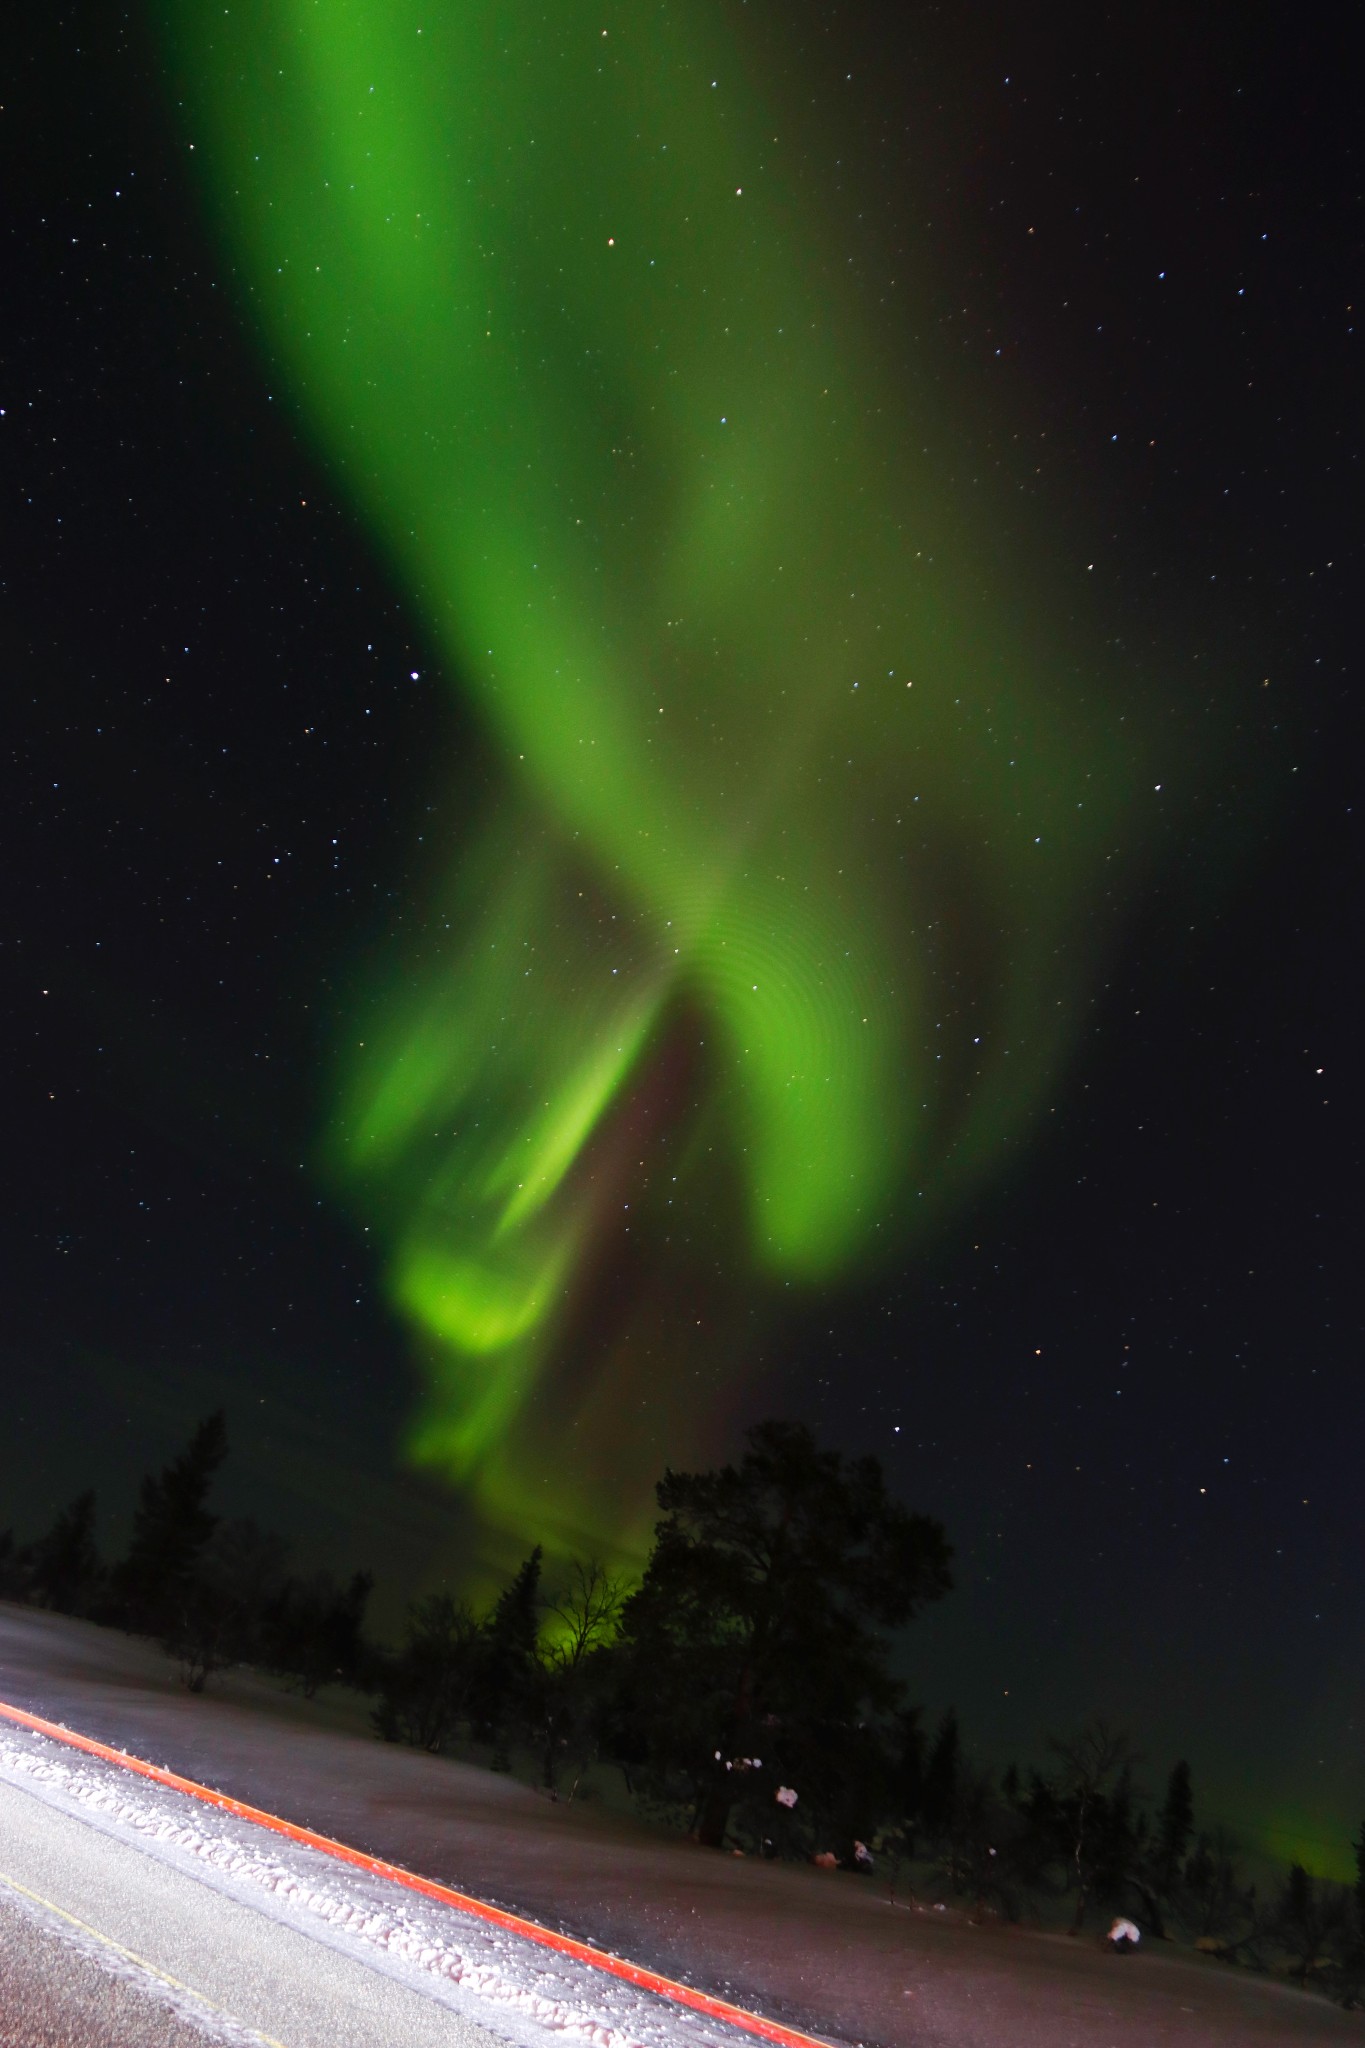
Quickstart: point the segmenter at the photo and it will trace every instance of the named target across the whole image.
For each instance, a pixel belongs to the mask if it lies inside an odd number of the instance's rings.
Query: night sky
[[[792,142],[793,180],[846,239],[849,294],[875,308],[882,364],[931,444],[942,497],[1003,556],[1050,565],[1032,639],[1083,627],[1117,675],[1140,742],[1148,808],[1114,810],[1114,884],[1070,928],[1071,1039],[984,1170],[955,1193],[912,1229],[904,1191],[886,1207],[888,1251],[792,1286],[758,1277],[733,1246],[728,1194],[705,1181],[685,1222],[603,1240],[561,1343],[584,1375],[597,1345],[635,1354],[642,1420],[612,1454],[645,1483],[668,1462],[735,1449],[742,1426],[769,1412],[803,1416],[837,1447],[878,1453],[905,1499],[942,1517],[957,1548],[957,1591],[913,1632],[906,1671],[932,1712],[956,1702],[971,1745],[1001,1763],[1098,1710],[1132,1730],[1153,1789],[1188,1755],[1203,1819],[1228,1819],[1257,1844],[1340,1871],[1365,1806],[1361,1342],[1359,739],[1354,621],[1361,568],[1358,322],[1365,193],[1346,44],[1302,10],[964,8],[824,9],[789,0],[755,32],[787,95],[804,80],[812,126]],[[214,223],[164,47],[140,14],[61,5],[29,11],[8,62],[4,143],[3,626],[7,719],[0,982],[8,1091],[0,1520],[29,1535],[93,1483],[109,1548],[124,1537],[137,1477],[221,1403],[233,1438],[222,1503],[283,1530],[307,1561],[375,1567],[390,1617],[419,1585],[484,1570],[491,1552],[459,1489],[407,1456],[424,1373],[365,1212],[325,1164],[342,1044],[363,1036],[504,786],[503,746],[439,631],[303,418],[254,321],[251,282]],[[623,1110],[629,1141],[679,1147],[716,1117],[705,1067],[663,1048],[665,1084]],[[599,1450],[566,1434],[561,1455],[592,1476]]]

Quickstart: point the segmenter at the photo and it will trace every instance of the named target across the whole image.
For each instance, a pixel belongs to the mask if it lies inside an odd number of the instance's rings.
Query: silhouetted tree
[[[1122,1903],[1145,1839],[1148,1824],[1145,1817],[1137,1812],[1131,1763],[1125,1761],[1121,1766],[1116,1784],[1098,1806],[1092,1846],[1092,1891],[1095,1896],[1116,1904]]]
[[[329,1573],[322,1572],[307,1580],[289,1579],[266,1605],[261,1628],[264,1660],[272,1670],[297,1682],[306,1698],[312,1698],[320,1685],[336,1681],[364,1688],[373,1676],[373,1655],[364,1637],[364,1616],[374,1582],[370,1572],[356,1572],[344,1589],[338,1586]]]
[[[431,1593],[410,1606],[404,1642],[396,1653],[377,1661],[379,1703],[371,1718],[382,1737],[438,1752],[455,1739],[460,1723],[468,1717],[483,1667],[486,1641],[482,1624],[468,1606],[445,1591]]]
[[[1020,1888],[1016,1846],[1023,1830],[1020,1816],[1003,1797],[991,1771],[959,1755],[954,1760],[951,1803],[937,1833],[937,1870],[952,1890],[973,1900],[978,1909],[991,1908],[1017,1919],[1020,1908]]]
[[[1355,1881],[1349,1889],[1343,1888],[1339,1924],[1335,1931],[1333,1985],[1335,1995],[1347,2009],[1358,2008],[1365,2000],[1365,1823],[1361,1825],[1360,1834],[1352,1844],[1356,1870]]]
[[[513,1580],[500,1595],[484,1626],[484,1648],[477,1693],[477,1716],[482,1734],[494,1744],[493,1768],[508,1769],[507,1742],[533,1720],[538,1667],[537,1653],[540,1628],[540,1585],[543,1551],[538,1544],[519,1568]]]
[[[697,1839],[719,1847],[740,1786],[735,1769],[749,1770],[755,1756],[797,1791],[809,1766],[863,1751],[851,1736],[895,1707],[902,1687],[890,1675],[886,1634],[950,1588],[950,1549],[941,1525],[892,1501],[875,1458],[852,1461],[819,1449],[804,1426],[773,1421],[752,1428],[741,1464],[702,1474],[666,1473],[656,1489],[662,1517],[643,1582],[625,1606],[622,1619],[632,1716],[657,1781],[679,1774],[691,1785]]]
[[[598,1560],[573,1561],[567,1586],[545,1606],[550,1632],[540,1648],[535,1714],[541,1750],[543,1784],[553,1791],[563,1765],[588,1763],[597,1753],[613,1674],[608,1653],[616,1636],[627,1589],[625,1581],[610,1574]]]
[[[856,1844],[870,1845],[889,1811],[896,1766],[891,1718],[881,1714],[866,1718],[790,1717],[765,1729],[765,1755],[750,1760],[746,1771],[742,1757],[727,1776],[737,1797],[733,1824],[738,1835],[758,1848],[766,1837],[784,1855],[832,1852],[844,1868],[862,1870],[869,1867],[858,1858]],[[789,1780],[800,1796],[784,1827],[775,1798],[779,1782]]]
[[[262,1662],[265,1652],[264,1621],[282,1586],[288,1546],[283,1537],[261,1530],[251,1519],[243,1518],[216,1525],[201,1548],[191,1573],[174,1581],[164,1592],[160,1640],[169,1653],[179,1659],[184,1682],[191,1693],[201,1693],[213,1672],[240,1662]]]
[[[886,1848],[894,1859],[914,1859],[922,1818],[926,1765],[926,1738],[922,1723],[922,1708],[902,1707],[894,1714],[887,1731],[887,1752],[890,1767],[886,1822],[884,1834]]]
[[[1172,1898],[1179,1883],[1189,1840],[1195,1829],[1195,1797],[1189,1781],[1189,1764],[1181,1759],[1166,1782],[1166,1797],[1163,1801],[1152,1850],[1152,1868],[1161,1898]]]
[[[200,1422],[185,1450],[158,1474],[145,1476],[141,1483],[129,1552],[114,1572],[114,1586],[127,1626],[153,1632],[175,1620],[183,1596],[218,1519],[204,1506],[213,1480],[227,1453],[226,1421],[221,1410]]]
[[[27,1599],[31,1584],[30,1570],[31,1548],[17,1546],[12,1527],[8,1527],[0,1533],[0,1598],[21,1602]]]
[[[938,1840],[951,1826],[957,1794],[961,1755],[960,1732],[956,1709],[949,1707],[941,1720],[924,1771],[920,1813],[924,1826],[931,1839]]]
[[[1182,1880],[1183,1863],[1193,1829],[1193,1807],[1190,1767],[1183,1759],[1174,1766],[1169,1778],[1163,1806],[1154,1831],[1142,1841],[1129,1876],[1142,1903],[1142,1913],[1151,1933],[1158,1939],[1168,1938],[1164,1915],[1179,1897]]]
[[[1112,1897],[1125,1880],[1134,1849],[1129,1738],[1097,1718],[1066,1738],[1049,1737],[1048,1746],[1060,1762],[1049,1785],[1039,1784],[1034,1817],[1050,1830],[1077,1898],[1071,1932],[1079,1933],[1091,1896]]]
[[[59,1514],[50,1529],[32,1545],[27,1557],[31,1590],[41,1604],[61,1613],[79,1615],[87,1613],[95,1598],[100,1580],[100,1563],[94,1540],[95,1493],[88,1489]]]
[[[1154,1847],[1157,1868],[1167,1889],[1173,1888],[1180,1874],[1181,1866],[1193,1832],[1194,1812],[1190,1765],[1182,1759],[1173,1768],[1169,1778]]]
[[[1273,1934],[1291,1958],[1291,1973],[1304,1983],[1314,1969],[1329,1964],[1328,1946],[1341,1931],[1345,1920],[1345,1896],[1340,1888],[1316,1881],[1298,1862],[1292,1863],[1272,1915]]]
[[[1257,1907],[1255,1887],[1246,1885],[1236,1863],[1233,1844],[1224,1830],[1216,1829],[1210,1834],[1201,1833],[1186,1858],[1180,1904],[1182,1921],[1200,1946],[1230,1959],[1245,1951],[1254,1957],[1262,1937],[1262,1921]]]

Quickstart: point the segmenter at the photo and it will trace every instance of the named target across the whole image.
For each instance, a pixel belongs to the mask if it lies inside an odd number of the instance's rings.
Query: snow
[[[204,1697],[191,1699],[154,1646],[72,1620],[0,1604],[0,1697],[359,1848],[829,2040],[933,2048],[1252,2048],[1349,2041],[1365,2048],[1365,2023],[1318,1998],[1155,1942],[1116,1958],[1099,1926],[1079,1940],[893,1904],[881,1879],[715,1855],[593,1805],[551,1803],[503,1775],[376,1741],[367,1731],[365,1703],[344,1695],[308,1704],[253,1673],[225,1674]],[[580,1965],[393,1887],[67,1750],[5,1733],[0,1770],[96,1823],[134,1833],[156,1854],[185,1858],[200,1874],[457,2003],[507,2038],[526,2044],[593,2042],[599,2048],[702,2048],[746,2038]]]
[[[456,1910],[400,1891],[387,1879],[341,1866],[324,1853],[268,1835],[255,1825],[206,1807],[193,1797],[136,1777],[37,1734],[0,1724],[0,1778],[209,1882],[215,1887],[316,1935],[359,1961],[382,1964],[449,1997],[505,2038],[538,2048],[550,2037],[589,2043],[591,2048],[673,2048],[681,2037],[697,2048],[731,2048],[735,2032],[600,1975],[587,1966],[470,1919]]]

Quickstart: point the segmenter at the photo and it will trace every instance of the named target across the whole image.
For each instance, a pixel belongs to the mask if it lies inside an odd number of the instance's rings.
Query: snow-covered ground
[[[681,2048],[734,2048],[735,2032],[577,1962],[298,1843],[34,1732],[0,1721],[0,1845],[6,1838],[5,1785],[146,1854],[292,1930],[303,1931],[353,1960],[440,2001],[517,2048]]]
[[[363,1704],[340,1698],[310,1705],[250,1673],[226,1675],[203,1698],[186,1695],[173,1668],[153,1646],[67,1619],[0,1604],[0,1697],[326,1834],[833,2041],[946,2048],[1150,2048],[1155,2044],[1365,2043],[1365,2021],[1292,1989],[1185,1954],[1145,1949],[1128,1958],[1106,1954],[1099,1935],[1080,1941],[891,1904],[877,1880],[721,1857],[583,1804],[553,1804],[504,1776],[377,1742],[366,1734]],[[168,1857],[188,1859],[199,1874],[405,1975],[418,1971],[508,2041],[712,2048],[744,2038],[571,1963],[393,1888],[73,1752],[0,1729],[0,1776]]]

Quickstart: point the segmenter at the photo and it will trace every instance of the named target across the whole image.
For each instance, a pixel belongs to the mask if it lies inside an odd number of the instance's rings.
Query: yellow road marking
[[[198,1991],[176,1979],[165,1971],[74,1915],[0,1871],[0,1884],[6,1887],[76,1928],[173,1989],[188,1996],[218,2015],[249,2032],[267,2048],[285,2048],[276,2038],[263,2035]]]

